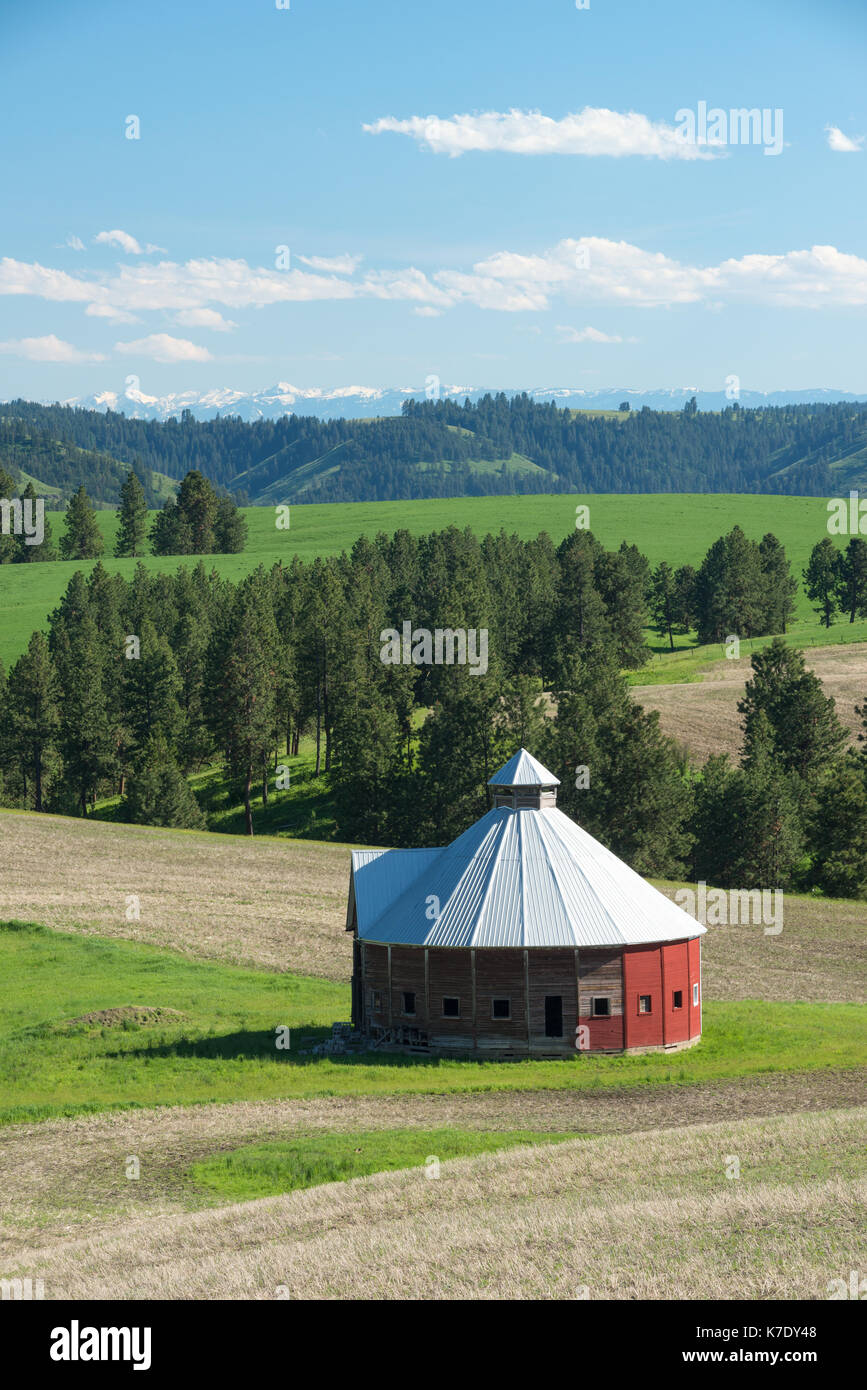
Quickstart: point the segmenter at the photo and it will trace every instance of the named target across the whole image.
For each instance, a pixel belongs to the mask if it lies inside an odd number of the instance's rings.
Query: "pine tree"
[[[59,725],[58,690],[56,675],[46,639],[38,630],[32,634],[26,651],[11,668],[8,680],[8,704],[14,739],[22,763],[34,786],[34,810],[42,812],[45,773],[57,740]]]
[[[223,497],[218,500],[214,522],[214,546],[218,553],[239,553],[244,550],[248,531],[246,520],[234,501],[228,497]]]
[[[730,635],[746,637],[762,633],[765,629],[765,584],[759,547],[748,539],[740,527],[736,526],[711,546],[699,570],[696,580],[697,631],[700,643],[720,642]]]
[[[748,768],[757,761],[761,748],[760,716],[766,716],[775,757],[783,771],[796,773],[805,785],[805,792],[817,786],[827,768],[836,758],[847,741],[847,732],[836,716],[834,699],[824,695],[821,683],[814,673],[806,669],[803,652],[791,648],[779,636],[767,647],[753,654],[751,660],[753,675],[746,685],[744,697],[738,704],[738,712],[744,716],[744,766]]]
[[[838,553],[837,595],[841,612],[849,614],[849,622],[854,624],[856,617],[867,617],[867,542],[860,537],[852,537],[842,554]]]
[[[16,559],[18,548],[18,538],[10,531],[0,529],[0,564],[11,563]],[[0,462],[0,502],[11,502],[18,494],[18,483]]]
[[[804,854],[803,795],[796,771],[787,767],[780,757],[776,740],[777,732],[764,709],[758,709],[752,720],[750,732],[750,760],[738,775],[740,807],[734,818],[737,836],[730,882],[732,886],[767,889],[788,889],[796,883],[800,862]]]
[[[126,811],[129,819],[136,823],[181,828],[204,828],[205,818],[185,777],[179,768],[165,736],[158,731],[148,741],[138,754],[129,778],[126,800]]]
[[[145,553],[145,547],[147,524],[147,506],[144,491],[136,473],[131,468],[121,488],[121,502],[118,529],[114,552],[115,556],[129,556],[136,557]]]
[[[253,835],[252,805],[251,798],[254,772],[259,769],[275,737],[275,684],[278,659],[278,639],[271,604],[265,600],[268,589],[260,569],[245,579],[238,587],[231,610],[213,636],[208,652],[207,713],[209,724],[230,773],[242,780],[246,834]]]
[[[681,758],[671,740],[661,734],[657,713],[647,713],[630,698],[627,684],[610,649],[592,652],[574,661],[563,688],[555,691],[557,714],[543,745],[543,759],[562,780],[557,804],[639,872],[671,876],[681,871],[690,842],[686,824],[690,809],[690,793]]]
[[[160,735],[170,744],[177,733],[180,723],[180,709],[178,701],[180,682],[174,656],[166,638],[146,618],[138,635],[138,656],[125,656],[122,669],[124,718],[130,732],[132,749],[140,752],[155,736]]]
[[[60,540],[61,557],[66,560],[94,558],[103,553],[104,542],[96,520],[95,513],[83,484],[77,490],[68,504],[65,515],[66,534]]]
[[[674,572],[668,562],[662,561],[653,573],[652,580],[651,615],[655,630],[661,638],[667,636],[670,644],[670,650],[674,650],[673,634],[678,624],[677,596]]]
[[[59,630],[55,656],[61,693],[60,746],[63,757],[64,773],[74,791],[81,814],[87,815],[88,801],[94,801],[100,782],[114,775],[116,768],[116,753],[103,682],[103,659],[96,625],[90,616],[84,616],[74,629],[63,627]]]
[[[795,597],[798,587],[797,582],[791,573],[784,547],[772,533],[766,533],[759,545],[760,562],[765,582],[764,605],[765,609],[762,625],[763,633],[785,633],[789,622],[795,610]]]
[[[803,572],[804,585],[807,596],[814,604],[824,626],[828,629],[833,624],[834,616],[838,610],[838,602],[840,567],[840,553],[827,535],[813,547],[807,567]]]
[[[18,538],[18,547],[14,559],[21,563],[47,562],[57,560],[57,555],[52,544],[52,529],[46,513],[43,512],[43,538],[39,544],[28,544],[24,531]],[[35,505],[41,501],[44,508],[44,499],[38,498],[32,483],[29,480],[21,496],[22,503],[30,503],[31,516],[35,516]]]
[[[809,822],[809,839],[813,854],[811,881],[825,892],[833,896],[862,899],[867,897],[867,774],[861,760],[850,754],[836,764],[819,791],[815,811]]]

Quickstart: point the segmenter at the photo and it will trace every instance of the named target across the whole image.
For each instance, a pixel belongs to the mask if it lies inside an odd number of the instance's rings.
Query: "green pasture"
[[[331,1058],[313,1056],[312,1046],[330,1033],[330,1024],[349,1015],[349,987],[318,979],[193,960],[178,953],[133,942],[49,930],[37,925],[6,923],[0,933],[0,1124],[121,1108],[332,1095],[419,1093],[676,1085],[777,1073],[861,1066],[865,1051],[865,1009],[855,1004],[744,1002],[707,1002],[702,1042],[686,1052],[625,1057],[578,1055],[565,1060],[491,1061],[432,1059],[369,1052]],[[278,1029],[290,1028],[290,1049],[277,1046]]]

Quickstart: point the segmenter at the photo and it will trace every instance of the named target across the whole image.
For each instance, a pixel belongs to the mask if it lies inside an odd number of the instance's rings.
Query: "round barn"
[[[706,930],[555,807],[557,779],[523,748],[490,779],[494,804],[490,811],[445,848],[353,851],[347,926],[354,934],[353,1025],[367,1040],[387,1048],[495,1056],[570,1055],[576,1050],[631,1051],[674,1049],[695,1044],[701,1033],[700,935]]]

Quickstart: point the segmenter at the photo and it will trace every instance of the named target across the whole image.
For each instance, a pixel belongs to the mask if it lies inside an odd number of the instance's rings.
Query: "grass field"
[[[311,1049],[334,1019],[349,1015],[349,986],[292,974],[245,970],[213,961],[192,961],[175,951],[15,923],[0,927],[0,974],[8,986],[0,1006],[0,1123],[134,1105],[181,1104],[247,1099],[536,1088],[588,1089],[643,1085],[686,1085],[778,1072],[854,1068],[864,1063],[867,1020],[863,1004],[748,999],[706,1002],[701,1045],[678,1054],[653,1053],[625,1057],[579,1054],[568,1061],[526,1060],[511,1062],[415,1058],[362,1052],[341,1058],[313,1057]],[[291,1047],[277,1047],[279,1028],[291,1029]]]
[[[711,543],[737,523],[756,541],[770,529],[783,541],[798,579],[814,544],[826,534],[827,506],[822,498],[712,494],[592,494],[581,497],[566,495],[517,496],[292,506],[290,530],[276,530],[273,508],[248,508],[249,544],[242,555],[205,557],[207,563],[234,581],[261,563],[267,565],[296,553],[306,560],[348,549],[359,535],[406,528],[417,535],[451,525],[472,527],[479,535],[502,528],[529,539],[545,529],[557,543],[573,530],[577,502],[589,504],[591,529],[607,548],[616,548],[624,539],[639,546],[654,566],[664,558],[672,564],[699,563]],[[45,623],[76,567],[89,571],[93,562],[56,562],[46,565],[0,566],[0,657],[7,666],[21,653],[31,632]],[[102,511],[97,518],[107,540],[105,564],[109,571],[131,576],[136,562],[111,558],[118,518],[115,511]],[[791,640],[810,644],[823,635],[805,597],[801,592]],[[830,641],[867,639],[867,622],[840,625],[831,630]],[[147,557],[147,565],[169,572],[194,557]],[[55,542],[61,533],[62,515],[51,513]]]

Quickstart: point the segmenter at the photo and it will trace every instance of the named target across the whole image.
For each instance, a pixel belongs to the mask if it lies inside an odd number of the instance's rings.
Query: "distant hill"
[[[18,482],[20,488],[32,482],[36,494],[44,498],[49,509],[63,507],[77,488],[83,483],[95,504],[101,506],[117,506],[120,501],[120,489],[131,465],[99,449],[82,447],[74,442],[70,434],[61,435],[53,427],[43,428],[14,412],[14,407],[0,407],[0,466]],[[137,471],[143,484],[149,507],[156,507],[174,491],[174,481],[145,467],[137,460]]]
[[[765,493],[828,497],[867,486],[867,402],[814,403],[746,408],[737,402],[715,412],[699,410],[693,397],[678,411],[579,409],[534,400],[530,394],[499,395],[473,400],[404,400],[401,414],[357,421],[293,415],[247,422],[233,416],[198,422],[189,411],[166,421],[136,420],[122,413],[18,401],[0,407],[0,461],[11,463],[66,496],[81,481],[97,502],[115,506],[126,467],[136,466],[154,506],[190,468],[197,468],[215,484],[249,503],[357,501],[538,493]]]

